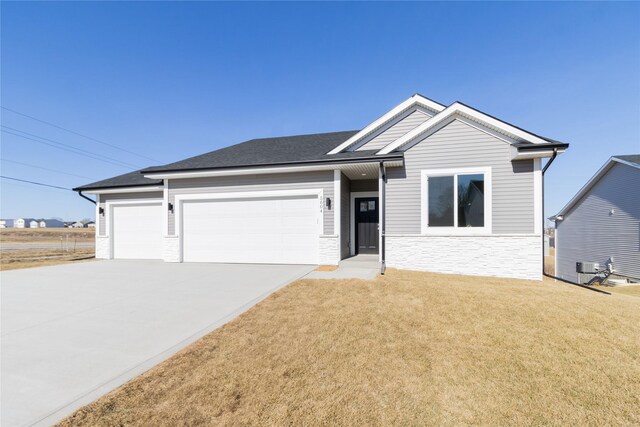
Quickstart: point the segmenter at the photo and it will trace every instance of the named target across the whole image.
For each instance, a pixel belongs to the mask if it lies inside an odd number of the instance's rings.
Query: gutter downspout
[[[541,191],[542,195],[542,222],[543,220],[542,229],[542,271],[544,276],[567,283],[573,285],[578,286],[590,290],[608,295],[612,295],[610,293],[590,286],[577,283],[551,275],[546,273],[544,269],[544,227],[545,223],[544,206],[544,189],[545,191],[544,179],[545,173],[557,156],[558,149],[554,148],[552,157],[550,159],[545,165],[541,172],[542,178],[542,187]]]
[[[82,194],[82,191],[78,191],[78,195],[83,198],[87,200],[95,205],[96,203],[96,201]]]
[[[379,191],[379,206],[380,210],[379,215],[379,226],[381,229],[381,240],[380,244],[381,264],[381,275],[385,274],[386,267],[385,252],[385,230],[386,214],[385,210],[386,206],[386,202],[385,198],[386,194],[386,170],[383,162],[380,162],[379,167],[379,176],[381,177],[381,181]]]

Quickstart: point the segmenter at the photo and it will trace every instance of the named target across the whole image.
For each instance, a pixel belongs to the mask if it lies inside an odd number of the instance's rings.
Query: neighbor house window
[[[422,181],[423,195],[423,231],[452,229],[487,230],[488,212],[490,205],[486,190],[490,172],[478,171],[463,172],[423,171]]]

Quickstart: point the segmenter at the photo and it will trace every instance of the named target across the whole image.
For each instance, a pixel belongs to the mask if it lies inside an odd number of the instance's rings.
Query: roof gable
[[[438,113],[444,110],[445,106],[434,101],[419,94],[416,94],[395,107],[357,133],[352,136],[341,144],[330,151],[326,154],[337,154],[346,150],[368,137],[377,132],[382,128],[404,116],[409,111],[414,111],[419,107]]]
[[[626,165],[640,170],[640,155],[625,155],[623,156],[613,156],[596,172],[578,192],[554,217],[556,217],[567,214],[573,207],[576,204],[602,179],[611,169],[617,163]]]
[[[431,131],[446,123],[457,116],[476,122],[496,132],[505,136],[505,141],[512,143],[525,142],[536,144],[543,144],[556,143],[557,141],[550,140],[539,136],[491,116],[459,102],[455,102],[445,109],[433,117],[396,140],[379,151],[378,154],[387,154],[415,141]]]

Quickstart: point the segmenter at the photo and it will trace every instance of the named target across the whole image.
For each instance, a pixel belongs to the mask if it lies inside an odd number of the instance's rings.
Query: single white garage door
[[[255,263],[294,264],[317,264],[319,251],[320,203],[317,195],[313,196],[279,197],[275,198],[225,199],[183,202],[182,217],[183,261],[188,262]]]
[[[116,205],[112,206],[112,227],[111,231],[113,243],[113,258],[118,259],[162,259],[162,203],[153,204],[136,204]]]

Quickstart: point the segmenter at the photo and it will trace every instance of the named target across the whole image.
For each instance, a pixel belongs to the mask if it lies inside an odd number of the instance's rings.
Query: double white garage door
[[[176,216],[176,226],[180,236],[183,262],[259,263],[317,264],[319,259],[320,203],[317,195],[309,196],[222,199],[206,200],[183,200]],[[162,205],[123,205],[113,209],[114,258],[162,258]]]

